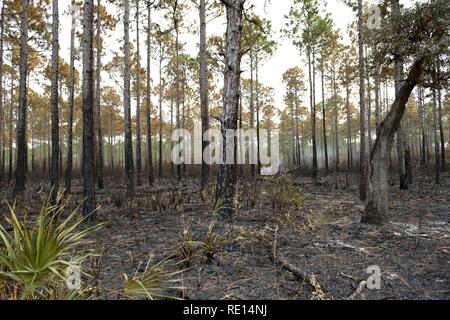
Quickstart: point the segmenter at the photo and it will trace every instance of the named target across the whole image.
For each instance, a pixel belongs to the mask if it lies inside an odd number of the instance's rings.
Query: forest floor
[[[437,186],[429,178],[417,178],[409,191],[399,191],[397,186],[392,187],[390,198],[391,222],[384,226],[363,225],[359,222],[363,208],[358,198],[356,175],[348,178],[343,174],[338,177],[339,188],[335,189],[335,177],[323,177],[317,185],[306,177],[295,178],[295,182],[304,193],[304,205],[301,210],[290,208],[273,211],[267,183],[245,181],[240,183],[240,209],[230,224],[217,224],[214,229],[217,236],[213,242],[216,247],[213,262],[206,258],[201,247],[196,247],[187,271],[183,273],[183,285],[189,288],[173,294],[185,299],[450,299],[450,174],[443,175],[441,185]],[[168,180],[158,182],[154,188],[139,187],[133,200],[126,200],[124,186],[108,181],[109,188],[96,194],[102,206],[95,221],[107,224],[92,237],[94,247],[100,254],[95,270],[101,297],[121,298],[110,293],[124,285],[124,274],[132,275],[136,270],[144,268],[149,259],[154,263],[179,251],[180,239],[192,233],[192,241],[207,242],[208,228],[213,220],[212,203],[200,195],[198,180],[186,179],[178,186]],[[379,266],[381,274],[381,290],[369,290],[363,285],[370,275],[366,269],[371,266]],[[32,198],[37,201],[37,192],[31,192],[26,206],[34,207]],[[180,268],[173,259],[168,262],[173,269]],[[80,187],[75,186],[74,191],[79,199]],[[2,191],[2,197],[7,197],[6,191]],[[33,190],[40,190],[37,184]]]

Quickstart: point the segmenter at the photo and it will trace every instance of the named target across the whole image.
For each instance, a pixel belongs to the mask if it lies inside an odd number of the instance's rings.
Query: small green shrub
[[[269,192],[271,205],[273,210],[281,210],[287,207],[293,207],[296,209],[301,209],[304,204],[304,196],[302,190],[296,186],[292,178],[286,174],[281,175],[268,178],[267,181],[269,185]]]
[[[56,206],[49,205],[49,198],[43,201],[37,220],[33,223],[29,222],[25,213],[21,220],[17,215],[15,206],[9,206],[10,215],[7,219],[13,229],[11,234],[0,225],[0,238],[2,242],[0,246],[0,288],[3,288],[3,294],[14,292],[16,299],[50,299],[73,298],[76,294],[80,294],[83,292],[68,292],[66,284],[68,280],[67,268],[80,268],[85,261],[94,255],[93,251],[84,250],[87,236],[100,228],[101,224],[80,230],[80,226],[88,217],[80,216],[80,207],[76,207],[66,218],[63,217],[68,205],[69,198],[64,198],[60,193]],[[88,273],[83,273],[86,277]]]
[[[181,299],[175,295],[168,293],[172,290],[184,290],[189,289],[182,285],[183,281],[182,275],[185,270],[181,270],[172,272],[165,266],[168,259],[165,259],[150,267],[150,260],[143,272],[136,272],[133,277],[130,278],[126,275],[124,275],[125,279],[124,292],[125,296],[129,298],[138,298],[145,297],[151,300],[160,299]]]

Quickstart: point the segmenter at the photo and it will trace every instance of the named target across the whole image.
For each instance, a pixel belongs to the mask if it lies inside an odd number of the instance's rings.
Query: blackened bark
[[[147,82],[146,95],[147,93],[146,102],[146,112],[147,134],[147,141],[148,163],[148,179],[149,185],[153,185],[154,181],[153,164],[152,138],[151,108],[151,39],[152,32],[151,19],[151,7],[152,5],[149,1],[147,9],[148,13],[147,22],[147,68]]]
[[[22,194],[25,189],[25,181],[27,161],[27,140],[26,136],[27,122],[27,85],[28,63],[28,22],[29,0],[22,0],[22,7],[20,33],[20,53],[19,72],[20,76],[19,83],[19,104],[17,124],[16,131],[17,129],[17,148],[16,171],[16,178],[14,194],[18,195]]]
[[[335,141],[335,168],[336,172],[339,171],[340,162],[339,155],[339,132],[338,115],[338,111],[337,90],[336,77],[334,69],[333,71],[332,79],[333,81],[333,90],[334,110],[334,121]]]
[[[370,171],[368,179],[367,197],[364,214],[361,221],[364,223],[382,224],[388,221],[388,186],[389,162],[394,136],[399,127],[401,121],[405,112],[406,104],[414,88],[417,84],[422,73],[423,58],[415,62],[409,73],[408,77],[402,86],[393,104],[391,109],[382,123],[370,157],[369,168]]]
[[[360,116],[360,185],[359,189],[360,193],[360,201],[366,201],[367,177],[367,164],[366,141],[366,128],[365,91],[365,72],[364,51],[363,28],[363,13],[362,0],[358,0],[358,36],[359,58],[358,68],[359,70],[359,76],[360,84],[359,82]]]
[[[241,68],[240,70],[241,58],[242,17],[243,11],[243,7],[245,0],[225,0],[221,2],[226,6],[227,26],[226,38],[225,61],[225,65],[223,107],[221,121],[221,128],[224,141],[222,150],[223,154],[224,163],[220,165],[219,172],[217,179],[216,198],[216,207],[220,207],[219,213],[223,219],[230,220],[235,210],[235,202],[237,179],[237,167],[235,161],[236,139],[234,136],[234,147],[227,147],[227,130],[237,130],[237,114],[240,90],[239,91]]]
[[[0,120],[0,152],[2,152],[4,146],[3,141],[3,137],[4,137],[3,133],[4,127],[5,121],[4,123],[5,118],[4,105],[3,100],[4,96],[3,79],[3,60],[4,42],[5,8],[5,1],[3,1],[2,6],[0,20],[1,18],[0,27],[0,116],[2,117]],[[3,166],[4,160],[3,152],[0,156],[1,162],[0,177],[0,181],[2,181],[4,172]]]
[[[14,81],[13,76],[11,73],[11,77],[10,98],[9,119],[9,124],[8,128],[9,134],[8,149],[9,149],[8,170],[8,183],[10,182],[12,178],[13,160],[12,153],[13,155],[13,123],[14,119],[13,118],[14,96]]]
[[[175,77],[176,87],[176,129],[181,129],[180,122],[180,71],[179,48],[179,21],[177,16],[178,4],[178,0],[175,0],[175,3],[173,13],[173,19],[175,34],[176,34],[175,39],[175,43],[176,65],[176,73]],[[182,168],[180,164],[176,165],[177,176],[177,180],[181,182],[181,170]],[[173,169],[173,162],[172,167]]]
[[[317,164],[317,156],[316,133],[316,109],[314,104],[313,79],[312,81],[313,76],[312,71],[311,47],[308,43],[307,55],[308,59],[308,73],[310,93],[310,99],[311,121],[311,136],[313,156],[313,161],[312,176],[315,181],[318,175]]]
[[[124,121],[125,143],[124,150],[125,148],[125,169],[127,180],[127,190],[128,196],[133,196],[135,188],[134,177],[134,170],[133,153],[132,138],[131,115],[130,81],[130,55],[129,28],[130,20],[129,22],[130,8],[129,0],[124,1],[125,6],[124,23],[124,66],[125,70],[124,83]]]
[[[424,104],[423,89],[420,87],[417,88],[418,96],[418,108],[419,120],[421,136],[421,166],[425,166],[427,159],[427,140],[425,126]]]
[[[346,102],[347,132],[347,171],[350,172],[353,167],[352,150],[352,141],[351,124],[351,120],[349,107],[350,103],[349,98],[350,100],[350,86],[348,82],[346,85]]]
[[[93,45],[93,23],[94,9],[93,0],[85,0],[84,5],[83,32],[83,82],[82,86],[83,92],[83,104],[82,108],[83,118],[83,153],[82,164],[83,186],[83,195],[84,199],[83,208],[83,215],[91,214],[95,209],[95,190],[94,167],[94,77],[93,62],[94,58]]]
[[[324,90],[325,85],[324,78],[324,71],[322,67],[321,72],[321,79],[322,99],[322,121],[323,137],[324,149],[325,161],[325,165],[326,173],[328,173],[329,169],[328,149],[327,142],[326,118],[325,97],[325,88]]]
[[[250,116],[249,114],[250,120],[249,118],[250,129],[254,128],[255,117],[254,104],[254,58],[252,49],[250,48],[249,54],[250,56]],[[250,166],[251,176],[255,178],[255,164],[251,162]],[[253,137],[250,141],[250,149],[253,153],[254,147],[254,141]]]
[[[208,84],[207,69],[206,46],[206,0],[200,0],[200,50],[199,55],[200,71],[200,96],[201,110],[202,132],[202,155],[208,146],[209,142],[204,138],[205,132],[209,131],[209,119],[208,96]],[[201,187],[203,191],[208,182],[210,177],[210,168],[209,166],[202,157],[202,168]],[[242,121],[242,118],[239,119]]]
[[[101,31],[100,0],[97,0],[96,42],[96,53],[97,57],[96,64],[96,76],[95,105],[96,123],[97,135],[97,146],[96,169],[97,167],[96,175],[98,187],[101,191],[104,187],[104,165],[103,142],[103,135],[101,115],[101,71],[102,67],[101,58],[102,54]]]
[[[140,23],[139,0],[136,0],[136,16],[135,14],[136,22],[136,168],[137,184],[138,186],[142,185],[142,146],[141,123],[141,92],[140,88],[141,84],[141,76],[140,71],[141,67],[140,60]]]
[[[261,171],[260,152],[260,111],[259,90],[259,60],[258,53],[256,53],[255,70],[255,81],[256,79],[255,85],[256,97],[255,95],[256,109],[256,125],[257,145],[257,163],[258,175],[261,175]]]
[[[51,129],[52,151],[50,174],[51,192],[51,204],[56,204],[58,189],[59,191],[59,158],[60,154],[59,135],[59,71],[59,38],[58,34],[59,30],[59,21],[58,0],[52,0],[52,45],[51,78]]]
[[[441,89],[438,89],[437,97],[438,99],[438,117],[439,123],[440,141],[440,145],[441,151],[440,149],[441,163],[441,170],[444,171],[446,170],[446,166],[445,145],[445,140],[444,135],[443,124],[442,115],[443,117],[442,110],[442,104]]]
[[[440,166],[441,162],[440,157],[440,145],[437,132],[438,128],[437,104],[437,98],[436,89],[434,88],[432,89],[433,101],[433,133],[435,152],[435,182],[436,184],[440,184]]]
[[[72,22],[71,27],[71,39],[70,60],[69,89],[68,112],[68,122],[67,153],[67,162],[65,174],[65,184],[66,194],[71,192],[72,179],[73,163],[73,127],[74,105],[74,99],[75,77],[75,35],[76,17],[75,13],[76,7],[75,0],[72,0],[71,7]]]
[[[158,175],[160,179],[162,176],[162,172],[163,150],[162,122],[163,120],[162,106],[163,100],[163,85],[164,81],[162,77],[162,73],[163,51],[163,44],[161,39],[160,38],[159,49],[159,76],[160,80],[159,89],[159,173]]]
[[[377,73],[375,76],[375,111],[376,123],[376,127],[377,137],[378,135],[378,130],[380,126],[381,120],[381,112],[380,93],[380,75],[378,70]]]

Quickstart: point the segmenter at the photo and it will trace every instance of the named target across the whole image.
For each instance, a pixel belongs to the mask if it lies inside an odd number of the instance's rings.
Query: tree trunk
[[[346,106],[347,126],[347,172],[350,172],[352,168],[353,163],[352,156],[352,141],[351,122],[350,111],[349,107],[350,101],[349,102],[350,94],[350,87],[348,82],[346,85]]]
[[[337,92],[337,88],[335,72],[333,70],[333,90],[334,110],[334,120],[335,140],[335,168],[336,172],[339,171],[340,162],[339,155],[339,132],[338,115],[338,111]]]
[[[405,158],[406,154],[405,149],[405,140],[402,123],[401,122],[397,134],[397,147],[398,163],[398,167],[400,178],[400,190],[407,190],[408,188],[406,166]],[[400,59],[400,57],[395,57],[395,95],[397,96],[401,87],[403,80],[404,76],[403,63]],[[400,9],[399,0],[393,0],[391,3],[391,16],[393,32],[397,34],[401,31],[397,28],[397,20],[400,13]]]
[[[140,84],[141,80],[140,71],[141,68],[140,63],[140,29],[139,22],[140,24],[139,0],[136,0],[136,16],[135,14],[136,22],[136,166],[137,184],[138,186],[142,185],[142,147],[141,124],[141,95]]]
[[[291,146],[292,150],[292,158],[294,166],[298,164],[299,162],[297,158],[297,154],[296,139],[297,132],[296,131],[296,121],[293,119],[297,119],[296,110],[297,112],[296,103],[295,101],[294,104],[291,105],[291,124],[292,128],[291,135],[292,142]]]
[[[255,115],[254,106],[254,69],[253,71],[254,65],[254,58],[252,49],[250,48],[249,54],[250,56],[250,116],[249,114],[250,120],[249,118],[250,129],[254,128]],[[253,177],[255,177],[255,165],[251,160],[250,169],[252,178]],[[254,140],[252,137],[250,140],[250,152],[254,152]],[[253,159],[250,156],[249,159]]]
[[[366,127],[365,122],[366,122],[365,99],[365,74],[364,51],[363,28],[363,13],[362,0],[358,0],[358,36],[359,58],[358,68],[359,70],[359,76],[360,84],[359,82],[360,126],[360,196],[360,201],[366,201],[367,177],[367,165],[366,142]]]
[[[162,125],[163,119],[162,107],[163,97],[163,88],[162,67],[163,55],[162,40],[160,40],[159,47],[160,45],[159,52],[159,75],[160,79],[159,92],[159,173],[158,175],[160,179],[162,176],[162,164],[163,158],[162,160],[163,154],[162,150],[163,148]]]
[[[67,194],[71,192],[72,177],[73,165],[73,128],[74,106],[74,99],[75,77],[75,38],[76,16],[75,12],[76,8],[75,0],[72,0],[71,7],[72,24],[71,25],[71,38],[70,61],[69,89],[68,112],[68,122],[67,153],[67,164],[65,174],[65,188]]]
[[[51,204],[56,204],[58,190],[59,188],[59,158],[60,154],[59,133],[59,65],[58,61],[59,59],[59,38],[58,34],[59,30],[59,21],[58,0],[52,0],[52,43],[51,78],[51,129],[52,153],[50,174],[51,192]]]
[[[313,159],[312,177],[315,181],[317,178],[317,157],[316,134],[316,111],[314,103],[313,80],[312,81],[313,76],[312,71],[311,46],[312,45],[308,44],[307,52],[308,64],[308,73],[310,93],[310,99],[311,121],[311,135]]]
[[[16,171],[16,180],[14,192],[17,195],[22,194],[25,189],[25,181],[27,161],[27,140],[26,136],[27,124],[27,85],[28,63],[28,22],[29,0],[22,0],[22,7],[20,33],[20,54],[19,71],[20,75],[19,86],[19,105],[17,125],[16,129],[17,131],[17,148]]]
[[[364,213],[362,219],[362,223],[384,224],[388,219],[388,186],[389,164],[390,155],[394,136],[399,127],[401,121],[404,114],[407,102],[422,73],[423,60],[421,59],[414,63],[407,79],[402,86],[393,104],[391,109],[382,123],[379,130],[379,135],[376,140],[371,155],[369,165],[370,173],[368,179],[367,199]]]
[[[440,184],[440,166],[441,162],[440,157],[440,145],[437,132],[438,128],[437,106],[437,100],[436,89],[434,88],[432,89],[433,99],[433,133],[435,152],[435,182],[436,184]]]
[[[82,86],[83,90],[83,104],[82,108],[83,118],[83,149],[82,164],[83,186],[83,195],[84,199],[83,208],[83,215],[91,214],[95,209],[95,190],[94,167],[94,77],[93,62],[94,58],[93,47],[93,23],[94,9],[93,0],[85,0],[84,5],[83,32],[83,82]]]
[[[102,66],[101,59],[102,51],[101,28],[100,1],[101,0],[97,0],[97,19],[96,26],[97,30],[96,37],[97,54],[96,69],[96,74],[95,107],[97,131],[97,170],[96,175],[97,179],[98,187],[101,191],[104,187],[104,165],[103,142],[103,135],[101,115],[101,72]]]
[[[373,144],[372,137],[372,128],[371,124],[372,116],[372,104],[371,89],[370,76],[371,75],[367,74],[367,85],[368,89],[367,90],[368,102],[367,113],[368,123],[367,127],[368,133],[368,148],[369,146],[368,153],[370,154],[372,147],[372,142]]]
[[[176,65],[176,72],[175,76],[176,86],[176,127],[179,131],[180,127],[180,73],[179,50],[179,23],[177,15],[177,7],[178,1],[175,1],[175,5],[173,13],[173,18],[175,34],[175,43]],[[177,180],[181,182],[181,165],[177,163],[176,167],[177,175]]]
[[[133,196],[135,190],[134,177],[134,169],[133,154],[132,137],[131,114],[130,80],[130,53],[129,30],[129,23],[130,7],[129,0],[124,1],[125,6],[124,23],[124,66],[125,70],[124,83],[124,114],[125,150],[125,169],[127,180],[127,192],[129,197]]]
[[[114,144],[112,130],[112,106],[109,110],[109,142],[110,160],[110,168],[113,175],[114,172],[114,163],[113,146]]]
[[[216,198],[216,208],[220,207],[219,213],[223,219],[230,220],[235,210],[235,202],[237,178],[235,155],[236,147],[236,139],[234,135],[234,146],[231,147],[232,142],[227,143],[227,130],[237,130],[237,111],[239,102],[240,86],[241,43],[242,29],[242,21],[243,7],[245,0],[229,0],[222,3],[226,6],[227,23],[225,61],[224,90],[224,103],[221,120],[221,128],[223,139],[223,155],[224,163],[220,165],[219,172],[217,179]]]
[[[3,100],[4,96],[3,77],[3,63],[4,41],[5,9],[5,1],[3,1],[1,10],[0,19],[1,19],[0,26],[0,117],[1,115],[0,124],[0,153],[3,149],[3,141],[4,119],[5,119],[4,114],[4,105]],[[2,181],[4,172],[3,168],[0,171],[0,181]],[[4,158],[2,154],[0,155],[1,165],[4,161]]]
[[[443,126],[442,113],[442,104],[441,89],[438,89],[438,109],[439,123],[440,141],[440,145],[441,151],[440,149],[441,161],[441,167],[442,171],[446,171],[446,167],[445,146],[445,142]]]
[[[256,94],[255,98],[256,106],[256,125],[257,147],[257,170],[258,176],[261,175],[261,171],[260,152],[260,111],[259,90],[259,60],[258,53],[256,53],[255,70],[255,88]]]
[[[31,169],[33,175],[35,172],[35,138],[34,134],[35,130],[35,111],[32,105],[31,107],[31,112],[30,119],[31,117],[30,130],[31,150]],[[0,176],[0,180],[1,182],[1,178]],[[1,122],[1,118],[0,120]],[[1,129],[1,125],[0,127]]]
[[[9,120],[9,127],[8,125],[9,137],[8,146],[9,152],[8,157],[9,155],[8,168],[8,183],[11,181],[13,172],[13,125],[14,117],[13,119],[14,98],[14,82],[13,75],[11,75],[11,80],[10,99]]]
[[[207,69],[206,46],[206,0],[200,0],[200,50],[199,55],[200,71],[200,96],[201,110],[202,132],[202,155],[208,146],[209,142],[204,138],[205,132],[209,131],[209,118],[208,95],[208,82]],[[202,156],[202,169],[201,186],[201,190],[204,190],[209,180],[210,176],[210,167],[204,160]]]
[[[381,100],[380,93],[380,74],[378,70],[377,73],[375,76],[375,107],[376,127],[376,132],[378,137],[378,130],[380,126],[381,122],[381,109],[380,98]]]
[[[151,7],[152,5],[149,1],[147,9],[148,13],[147,34],[147,90],[146,105],[147,139],[148,165],[148,180],[150,187],[154,182],[153,164],[152,135],[151,112],[151,41],[152,29],[151,22],[152,24],[151,15]]]
[[[324,76],[324,71],[322,68],[321,73],[321,80],[322,100],[322,122],[324,150],[325,160],[325,165],[326,173],[328,173],[329,169],[328,151],[327,140],[326,119],[325,97],[325,92],[324,85],[325,87]]]
[[[426,148],[427,150],[426,141],[425,119],[424,110],[424,104],[423,89],[420,87],[417,88],[418,94],[418,108],[419,120],[421,136],[421,166],[425,166],[427,159],[427,153]]]

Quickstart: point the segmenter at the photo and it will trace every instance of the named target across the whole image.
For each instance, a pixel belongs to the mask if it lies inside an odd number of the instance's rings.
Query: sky
[[[254,11],[262,17],[272,21],[272,27],[275,32],[274,37],[278,44],[277,49],[271,58],[260,64],[260,83],[275,88],[275,106],[284,109],[283,97],[285,90],[282,81],[282,75],[288,68],[299,66],[306,70],[304,59],[293,45],[289,39],[283,38],[280,31],[285,25],[286,21],[285,16],[289,11],[291,4],[291,0],[272,0],[264,6],[265,1],[259,0],[246,0],[255,5]],[[340,0],[326,0],[324,9],[331,14],[336,27],[342,30],[343,36],[347,27],[355,18],[355,14]],[[69,62],[71,17],[67,14],[70,8],[70,0],[62,0],[60,4],[60,44],[61,48],[60,55]],[[112,57],[112,51],[118,51],[123,37],[123,23],[119,22],[114,32],[109,32],[105,38],[105,48],[106,54],[102,60],[105,65]],[[190,55],[198,56],[198,35],[183,33],[180,39],[185,45],[185,49]],[[207,25],[207,35],[224,34],[226,29],[225,18],[214,20]],[[185,20],[198,24],[198,11],[191,9],[185,16]],[[145,35],[142,31],[141,38],[141,52],[142,66],[146,65]],[[115,7],[107,4],[109,11],[116,17],[123,13]],[[113,84],[106,73],[102,73],[102,79],[103,85]],[[164,19],[155,11],[153,21],[165,24],[169,23],[160,20]],[[155,84],[159,83],[159,78],[156,71],[151,76]],[[243,65],[241,69],[248,70],[241,75],[245,78],[250,78],[248,68]],[[154,56],[152,63],[153,70],[157,70],[157,62]],[[131,30],[130,41],[135,41],[135,31]],[[79,19],[77,31],[81,31],[83,22]],[[77,61],[77,67],[81,72],[81,62]],[[132,8],[131,19],[134,19],[134,8]],[[133,30],[135,24],[131,23]],[[142,25],[147,22],[143,21]]]

